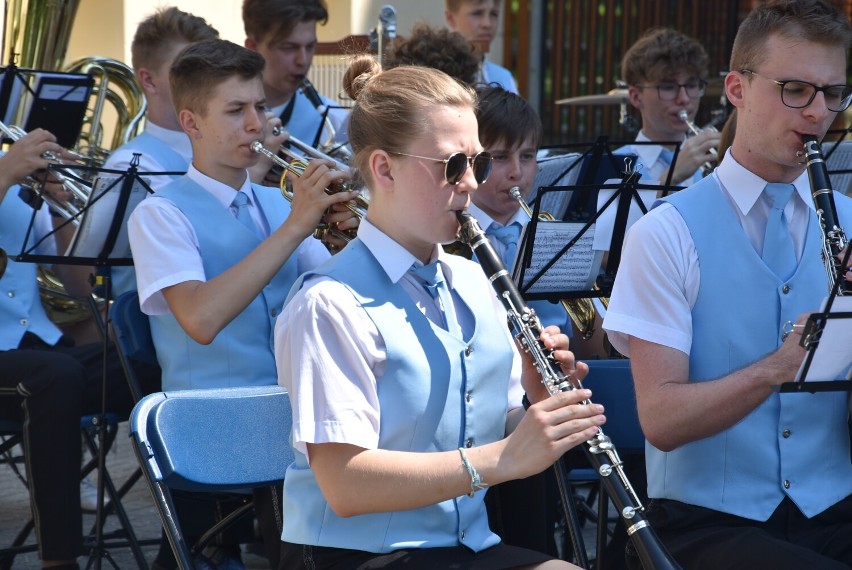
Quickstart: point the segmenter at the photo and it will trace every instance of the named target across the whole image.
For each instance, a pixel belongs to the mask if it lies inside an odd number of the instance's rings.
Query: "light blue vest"
[[[37,264],[28,262],[17,262],[12,259],[22,251],[25,237],[34,211],[18,197],[19,186],[15,185],[9,188],[0,206],[0,245],[8,254],[8,263],[5,273],[0,280],[0,322],[3,326],[0,330],[0,350],[16,349],[27,330],[36,335],[49,345],[54,345],[60,338],[61,332],[50,320],[46,314],[40,300],[36,276]],[[34,243],[31,237],[30,246]]]
[[[311,146],[320,128],[324,129],[319,139],[320,144],[327,142],[329,136],[323,121],[323,117],[300,89],[294,94],[295,100],[292,115],[284,127],[290,135]],[[341,117],[347,113],[342,109],[330,109],[329,117],[336,129],[335,142],[347,142],[345,124]],[[331,107],[337,107],[336,103],[321,95],[324,105]]]
[[[667,453],[645,444],[650,497],[672,499],[755,520],[766,520],[786,495],[810,518],[852,493],[852,470],[847,423],[847,392],[772,394],[752,412],[730,428],[718,434],[682,446]],[[700,265],[700,288],[693,312],[693,338],[689,364],[691,381],[707,381],[748,365],[781,346],[781,324],[804,312],[818,309],[828,290],[820,255],[821,242],[815,215],[811,214],[802,258],[794,276],[784,283],[768,268],[750,244],[730,204],[711,176],[666,200],[675,206],[686,222],[696,246]],[[841,223],[852,224],[852,201],[835,193]]]
[[[189,164],[183,157],[170,146],[147,132],[143,132],[120,147],[120,149],[126,149],[152,157],[168,172],[175,172],[184,173],[188,170]],[[132,266],[116,266],[111,268],[111,289],[113,298],[127,291],[137,290],[135,271]],[[171,178],[176,180],[178,174]]]
[[[457,300],[461,298],[476,317],[475,331],[467,343],[428,321],[398,283],[393,285],[369,250],[357,239],[316,271],[344,283],[361,303],[386,343],[387,355],[386,368],[377,385],[381,413],[379,443],[381,449],[417,452],[436,452],[497,441],[505,435],[508,384],[513,354],[505,336],[505,323],[495,311],[490,297],[474,285],[481,282],[480,267],[462,258],[449,256]],[[483,492],[408,511],[379,513],[340,518],[329,508],[303,455],[296,451],[296,460],[287,470],[284,489],[284,540],[294,543],[356,549],[371,552],[387,552],[404,548],[452,547],[461,544],[477,552],[499,543],[499,538],[489,530]]]
[[[277,373],[274,359],[273,342],[274,323],[288,291],[298,276],[296,258],[293,254],[271,281],[253,301],[206,346],[195,342],[186,334],[172,314],[152,316],[150,320],[157,356],[163,372],[162,383],[164,390],[269,385],[277,384]],[[185,175],[156,193],[150,200],[162,198],[171,200],[189,220],[197,236],[206,277],[210,280],[237,264],[260,244],[260,238],[242,224],[212,196]],[[290,208],[277,189],[252,185],[262,212],[273,230],[279,227],[290,213]]]

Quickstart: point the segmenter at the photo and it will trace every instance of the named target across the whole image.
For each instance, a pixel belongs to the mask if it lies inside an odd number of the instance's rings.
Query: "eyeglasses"
[[[847,109],[852,101],[852,86],[846,85],[829,85],[820,87],[805,81],[795,80],[780,81],[766,77],[748,69],[742,69],[740,73],[746,73],[769,81],[781,87],[781,101],[790,108],[805,108],[813,102],[817,92],[823,92],[827,109],[834,112],[841,112]]]
[[[446,159],[440,159],[398,152],[388,151],[390,154],[418,158],[442,163],[445,165],[444,174],[446,181],[451,185],[458,185],[461,181],[469,166],[473,169],[474,177],[478,184],[484,183],[490,174],[492,169],[492,155],[486,151],[482,151],[471,157],[468,156],[461,152],[456,152],[452,154]]]
[[[680,84],[673,82],[662,82],[657,84],[635,85],[638,88],[656,88],[657,90],[659,99],[663,101],[671,101],[677,99],[681,88],[685,90],[687,96],[693,99],[703,97],[707,84],[705,80],[694,80],[684,84]]]

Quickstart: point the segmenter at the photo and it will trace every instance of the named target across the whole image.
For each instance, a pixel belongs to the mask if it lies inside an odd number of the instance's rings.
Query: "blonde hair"
[[[350,114],[348,130],[349,140],[354,152],[354,164],[362,176],[368,176],[367,162],[373,150],[380,149],[392,152],[405,152],[411,141],[426,132],[424,117],[429,110],[443,106],[474,110],[476,105],[476,95],[470,87],[464,86],[448,75],[436,69],[417,66],[402,66],[383,71],[378,63],[369,55],[354,57],[344,76],[344,90],[356,102]]]

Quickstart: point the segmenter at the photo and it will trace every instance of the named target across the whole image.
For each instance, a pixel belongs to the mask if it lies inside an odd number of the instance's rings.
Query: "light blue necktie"
[[[660,152],[660,158],[666,166],[670,166],[672,162],[674,155],[674,151],[664,148],[662,148]]]
[[[770,207],[764,240],[762,258],[769,268],[782,280],[786,280],[795,272],[797,265],[796,256],[784,209],[794,192],[794,186],[790,184],[771,183],[766,185],[765,191],[770,202]]]
[[[256,236],[260,237],[258,228],[249,211],[249,198],[244,192],[238,191],[231,204],[231,207],[236,209],[235,214],[236,219],[252,232]]]
[[[440,302],[443,316],[443,328],[455,336],[461,338],[461,328],[457,318],[452,297],[437,260],[429,264],[418,267],[413,265],[410,270],[414,275],[417,281],[429,292],[433,299],[438,298]]]
[[[514,222],[506,226],[499,226],[493,222],[486,231],[486,235],[493,236],[505,246],[505,250],[503,254],[503,261],[507,268],[512,269],[514,262],[521,230],[521,224],[518,222]]]

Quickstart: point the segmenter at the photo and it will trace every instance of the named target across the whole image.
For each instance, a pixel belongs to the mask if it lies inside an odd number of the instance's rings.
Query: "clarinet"
[[[847,239],[839,223],[832,188],[827,168],[820,145],[816,137],[810,136],[804,136],[804,152],[807,162],[807,170],[820,230],[823,238],[822,256],[828,279],[829,295],[836,290],[838,297],[852,293],[843,277],[845,272],[839,257],[840,252],[848,245]]]
[[[469,245],[473,251],[507,311],[507,315],[512,333],[526,352],[530,354],[549,394],[582,388],[579,382],[563,373],[551,350],[545,348],[540,340],[542,326],[535,312],[528,307],[517,289],[501,259],[496,253],[476,220],[465,211],[459,211],[457,216],[461,226],[460,240]],[[598,427],[598,433],[582,447],[587,457],[600,476],[605,490],[619,511],[631,540],[645,570],[675,570],[680,568],[662,544],[646,517],[645,510],[625,474],[622,463],[611,440]],[[583,404],[591,404],[588,399]]]

